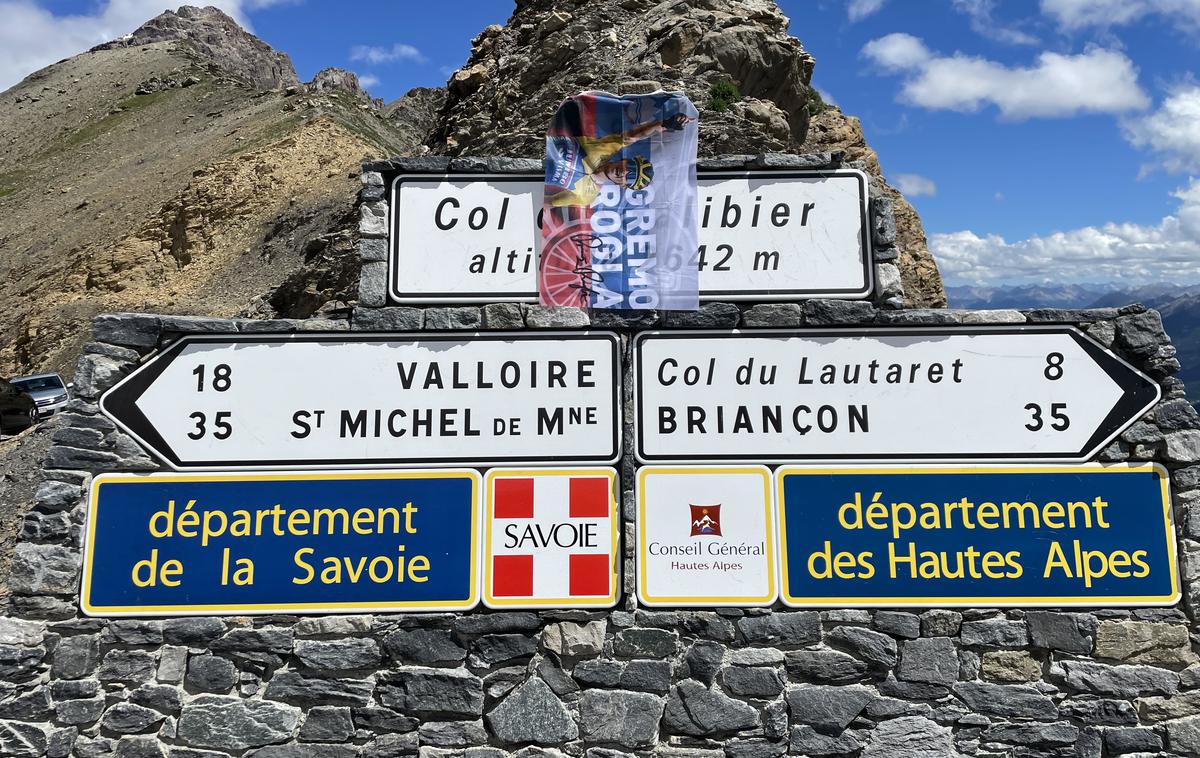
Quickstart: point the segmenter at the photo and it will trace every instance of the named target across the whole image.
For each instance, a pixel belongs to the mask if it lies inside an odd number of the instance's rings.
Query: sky
[[[847,113],[858,116],[890,182],[900,187],[919,212],[947,284],[984,286],[1054,283],[1200,283],[1200,0],[779,0],[793,33],[817,59],[813,85]],[[489,23],[504,23],[513,6],[505,0],[458,0],[452,4],[378,0],[349,4],[332,0],[207,0],[227,11],[274,47],[290,54],[303,80],[329,65],[356,71],[372,95],[391,101],[413,86],[439,86],[469,55],[471,39]],[[0,0],[0,90],[36,69],[129,31],[164,8],[163,0]]]

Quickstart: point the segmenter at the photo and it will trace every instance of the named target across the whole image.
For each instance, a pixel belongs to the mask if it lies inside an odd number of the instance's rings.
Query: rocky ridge
[[[185,41],[202,56],[223,71],[239,76],[254,87],[262,89],[276,89],[301,84],[289,56],[272,48],[261,40],[243,29],[229,16],[215,7],[182,6],[176,11],[168,10],[148,21],[129,35],[96,47],[93,51],[125,47],[139,47],[160,42]]]

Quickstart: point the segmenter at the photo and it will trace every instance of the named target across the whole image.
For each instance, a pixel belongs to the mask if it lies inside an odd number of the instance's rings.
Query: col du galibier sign
[[[825,297],[864,299],[872,289],[872,265],[867,214],[867,185],[864,173],[856,170],[794,171],[701,171],[698,177],[697,215],[700,243],[690,264],[698,268],[701,299],[762,301]],[[401,174],[391,185],[389,291],[395,302],[537,301],[538,256],[542,238],[544,176],[517,174]],[[581,227],[577,234],[587,236],[588,229]]]

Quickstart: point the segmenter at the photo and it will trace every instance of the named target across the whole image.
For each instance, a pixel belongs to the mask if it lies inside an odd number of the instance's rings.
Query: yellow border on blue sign
[[[619,489],[616,469],[609,467],[589,467],[585,468],[494,468],[487,471],[485,482],[484,541],[482,552],[483,592],[482,601],[485,607],[496,609],[544,608],[548,606],[564,609],[587,608],[610,608],[616,605],[620,592],[620,565],[623,558],[620,537],[620,515],[617,505]],[[608,477],[610,484],[610,519],[612,524],[610,593],[608,597],[585,598],[496,598],[492,596],[491,554],[491,543],[493,504],[493,480],[498,477],[581,476],[602,476]]]
[[[413,611],[439,611],[468,610],[479,604],[478,564],[479,552],[481,475],[473,469],[414,469],[405,470],[352,471],[196,474],[177,473],[123,474],[100,474],[93,479],[89,498],[80,593],[80,608],[86,616],[181,616],[226,613],[241,615],[257,615],[299,611],[313,613],[366,613],[402,610]],[[396,479],[410,479],[415,478],[469,478],[471,482],[471,510],[470,585],[469,596],[463,600],[435,601],[402,601],[365,604],[354,602],[222,604],[196,605],[94,606],[90,603],[94,536],[100,487],[106,483],[195,482]]]
[[[771,473],[765,465],[730,465],[726,466],[643,466],[638,469],[637,494],[637,592],[639,600],[647,606],[662,607],[771,606],[779,595],[775,557],[776,546],[774,508]],[[738,475],[761,474],[763,483],[767,557],[768,593],[762,596],[670,596],[654,597],[649,594],[646,584],[646,554],[647,544],[645,509],[646,504],[645,477],[652,475],[716,474],[734,474]]]
[[[781,600],[789,607],[929,607],[933,606],[972,607],[1065,607],[1170,606],[1179,602],[1181,595],[1179,587],[1178,566],[1169,487],[1169,474],[1162,465],[1155,463],[1141,464],[1113,464],[955,466],[923,465],[876,467],[839,466],[835,467],[780,466],[776,471],[775,479],[779,518],[779,538],[782,580]],[[1153,472],[1159,477],[1165,531],[1166,553],[1171,579],[1172,594],[1159,596],[1134,596],[990,597],[896,597],[844,598],[835,596],[815,598],[798,598],[790,596],[788,584],[785,499],[783,489],[783,478],[788,475],[923,474],[1004,474],[1037,473],[1085,474],[1142,473]]]

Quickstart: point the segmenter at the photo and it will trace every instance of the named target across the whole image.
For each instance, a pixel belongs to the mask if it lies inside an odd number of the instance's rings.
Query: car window
[[[61,389],[65,388],[61,381],[57,376],[51,376],[47,377],[39,377],[12,382],[23,391],[28,392]]]

